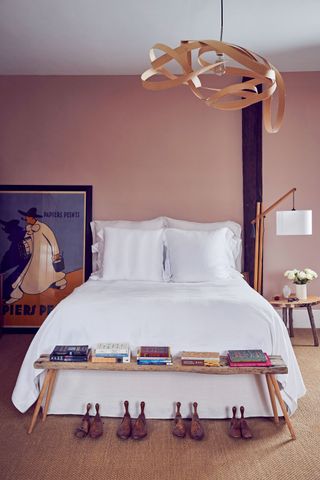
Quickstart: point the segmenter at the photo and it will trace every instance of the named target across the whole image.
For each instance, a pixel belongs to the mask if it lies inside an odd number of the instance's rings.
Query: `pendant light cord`
[[[223,0],[220,0],[220,42],[222,42],[223,35],[224,19],[224,9]]]

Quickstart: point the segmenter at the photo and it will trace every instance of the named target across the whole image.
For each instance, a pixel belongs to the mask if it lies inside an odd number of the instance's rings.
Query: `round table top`
[[[275,307],[282,308],[292,308],[310,305],[316,305],[320,303],[320,296],[308,296],[307,299],[301,300],[289,301],[290,297],[289,298],[280,297],[280,300],[275,300],[273,296],[273,298],[269,300],[269,303]],[[290,296],[293,297],[295,296]]]

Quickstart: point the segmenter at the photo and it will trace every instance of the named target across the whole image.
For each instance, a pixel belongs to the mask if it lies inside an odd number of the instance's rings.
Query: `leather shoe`
[[[180,438],[184,438],[186,434],[186,428],[184,420],[182,418],[180,411],[181,403],[177,401],[176,406],[176,413],[173,426],[172,433],[175,436]]]
[[[190,432],[190,437],[195,440],[202,440],[204,436],[204,430],[202,426],[198,415],[197,410],[198,405],[195,401],[193,404],[194,410],[193,416],[192,416]]]
[[[91,408],[91,404],[89,402],[87,405],[87,410],[81,421],[80,427],[77,428],[74,433],[76,437],[81,439],[86,437],[88,435],[90,428],[90,419],[89,412]]]
[[[131,422],[131,418],[130,414],[128,410],[129,404],[130,403],[126,400],[124,403],[125,411],[125,413],[119,426],[117,430],[117,436],[121,439],[125,440],[129,438],[131,436],[132,428]]]
[[[233,438],[241,438],[240,420],[237,418],[236,417],[236,413],[237,409],[234,405],[232,408],[233,413],[233,417],[230,422],[229,433],[229,435]]]
[[[99,404],[97,403],[95,404],[96,414],[90,428],[89,434],[91,438],[95,439],[100,437],[103,433],[103,426],[101,418],[99,412]]]
[[[139,416],[136,420],[133,426],[132,431],[132,438],[136,440],[139,440],[143,438],[147,435],[147,427],[146,420],[144,412],[145,404],[146,403],[142,401],[140,404],[141,412]]]
[[[240,424],[241,435],[243,439],[249,439],[253,437],[253,436],[249,427],[246,420],[244,418],[244,408],[242,405],[240,408],[241,415]]]

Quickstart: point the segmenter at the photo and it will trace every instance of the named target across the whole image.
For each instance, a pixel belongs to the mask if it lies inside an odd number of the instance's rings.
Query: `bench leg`
[[[277,424],[279,424],[279,419],[278,414],[274,389],[272,381],[268,373],[265,375],[266,379],[268,388],[273,412],[274,416],[274,422]]]
[[[275,394],[278,400],[288,428],[290,432],[292,439],[295,440],[296,436],[293,427],[286,409],[286,407],[281,395],[280,389],[274,374],[270,374],[270,376],[272,383],[274,387]]]
[[[319,346],[319,342],[317,332],[316,326],[315,325],[313,313],[311,305],[307,305],[307,307],[310,323],[312,330],[314,341],[314,346]]]
[[[51,398],[57,372],[57,370],[52,370],[52,374],[49,382],[48,389],[46,397],[46,400],[43,412],[42,421],[44,422],[46,419],[47,414]]]
[[[39,413],[44,396],[48,388],[53,374],[53,370],[48,370],[42,387],[38,398],[32,418],[30,426],[27,434],[31,434],[33,430]]]

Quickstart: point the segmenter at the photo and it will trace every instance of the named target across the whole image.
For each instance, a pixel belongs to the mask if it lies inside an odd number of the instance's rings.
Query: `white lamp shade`
[[[312,235],[312,210],[292,210],[288,211],[276,211],[277,229],[277,235]]]

